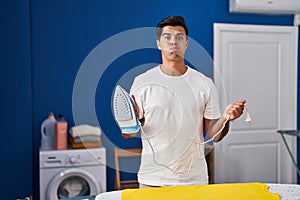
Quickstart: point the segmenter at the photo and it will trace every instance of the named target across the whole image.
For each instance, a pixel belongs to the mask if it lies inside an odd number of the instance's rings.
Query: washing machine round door
[[[100,186],[98,182],[94,176],[89,172],[83,169],[73,168],[69,169],[67,169],[60,172],[54,177],[48,186],[47,191],[47,200],[56,200],[66,198],[81,196],[86,196],[99,194],[101,191]]]

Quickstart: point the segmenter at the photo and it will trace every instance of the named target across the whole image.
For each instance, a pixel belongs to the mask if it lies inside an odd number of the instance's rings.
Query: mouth
[[[166,48],[164,51],[171,55],[176,56],[178,56],[182,54],[180,50],[180,48],[176,47],[172,47],[170,48]]]
[[[179,48],[171,48],[167,51],[172,55],[176,55],[180,54]]]
[[[173,47],[169,49],[169,52],[174,53],[175,53],[179,52],[179,48],[175,47]]]

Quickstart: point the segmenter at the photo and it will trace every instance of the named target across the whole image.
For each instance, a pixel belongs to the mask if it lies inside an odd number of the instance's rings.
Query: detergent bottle
[[[67,129],[68,125],[66,120],[65,120],[64,116],[60,114],[56,122],[55,128],[56,136],[56,144],[55,148],[56,150],[60,150],[67,149]]]
[[[56,120],[53,113],[49,113],[48,118],[45,120],[43,122],[41,126],[41,149],[44,150],[51,150],[55,149],[55,128]]]

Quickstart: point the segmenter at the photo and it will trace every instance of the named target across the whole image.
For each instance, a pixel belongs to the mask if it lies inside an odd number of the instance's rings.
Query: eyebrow
[[[182,33],[179,33],[175,34],[176,36],[181,35],[185,36],[184,35],[186,34]],[[163,33],[162,36],[167,35],[171,35],[171,33]]]
[[[169,33],[163,33],[162,36],[167,35],[172,35]]]

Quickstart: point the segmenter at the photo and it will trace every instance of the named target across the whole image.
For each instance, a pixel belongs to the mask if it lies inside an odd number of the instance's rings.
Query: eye
[[[183,36],[181,35],[177,35],[176,38],[178,40],[183,40]]]
[[[169,35],[165,35],[164,38],[166,40],[170,40],[171,38],[171,36]]]

